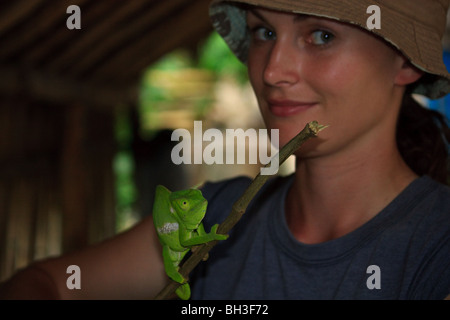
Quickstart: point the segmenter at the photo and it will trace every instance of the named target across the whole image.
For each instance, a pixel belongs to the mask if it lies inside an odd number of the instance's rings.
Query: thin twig
[[[258,174],[239,199],[233,204],[231,212],[223,222],[219,226],[217,230],[217,234],[228,234],[230,231],[242,217],[251,201],[265,183],[271,176]],[[317,134],[327,126],[320,125],[315,121],[307,124],[302,131],[285,145],[275,157],[279,157],[279,166],[285,161],[305,142],[309,139],[317,136]],[[190,257],[185,262],[180,268],[179,272],[187,279],[192,270],[199,264],[208,253],[219,241],[212,241],[207,243],[200,245]],[[180,284],[172,280],[155,298],[155,300],[163,300],[171,297]],[[271,161],[264,167],[270,167]]]

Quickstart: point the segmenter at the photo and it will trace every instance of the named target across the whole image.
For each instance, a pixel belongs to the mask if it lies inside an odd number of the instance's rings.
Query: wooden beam
[[[170,49],[174,49],[181,44],[185,44],[189,36],[198,31],[209,27],[209,20],[208,11],[209,0],[197,0],[182,10],[172,16],[164,23],[153,29],[148,32],[142,32],[140,38],[136,41],[116,52],[116,54],[107,60],[94,71],[93,76],[105,75],[109,75],[118,70],[125,70],[135,63],[132,57],[142,56],[142,53],[155,57],[159,57]]]
[[[65,105],[72,102],[79,102],[87,104],[91,106],[103,108],[110,108],[115,107],[119,104],[131,105],[138,99],[138,84],[133,82],[126,85],[109,85],[104,82],[99,82],[89,81],[83,82],[46,73],[34,70],[24,70],[22,71],[17,68],[5,66],[0,66],[0,94],[7,95],[14,95],[25,94],[37,99]]]
[[[2,35],[22,21],[30,14],[40,5],[46,0],[16,0],[14,1],[9,1],[9,7],[5,10],[0,11],[0,35]]]
[[[114,188],[112,161],[116,148],[114,141],[114,112],[104,113],[80,104],[73,104],[67,107],[62,146],[61,168],[63,221],[63,249],[65,253],[102,240],[113,235],[115,231]]]
[[[64,28],[66,27],[64,22],[67,16],[66,13],[66,8],[71,4],[75,4],[81,6],[89,0],[67,0],[65,1],[60,1],[48,6],[37,14],[20,23],[22,27],[18,30],[14,30],[9,36],[2,40],[1,44],[2,48],[0,52],[0,61],[18,54],[21,52],[25,54],[24,49],[38,39],[48,37],[52,37],[55,28],[58,27]],[[41,43],[37,43],[37,46],[41,46]]]
[[[87,108],[84,106],[75,104],[68,107],[65,122],[65,131],[63,139],[63,144],[61,167],[62,189],[62,199],[63,223],[62,230],[63,237],[62,241],[63,245],[63,252],[69,252],[85,246],[89,243],[87,199],[86,186],[87,181],[86,170],[84,166],[84,139],[86,139],[86,132],[85,127]]]
[[[121,29],[119,22],[134,15],[139,15],[139,11],[143,9],[144,5],[148,4],[146,0],[135,0],[133,1],[122,1],[111,13],[104,15],[99,15],[97,23],[90,26],[88,31],[83,36],[73,40],[70,45],[70,48],[58,56],[53,59],[49,65],[49,69],[53,69],[57,70],[69,66],[83,57],[98,45],[103,46],[103,41],[110,37],[114,37],[117,31]]]
[[[155,1],[156,7],[148,10],[137,16],[135,20],[131,22],[123,28],[114,28],[106,38],[102,39],[102,44],[92,48],[82,56],[79,57],[70,67],[69,71],[71,75],[76,76],[85,75],[89,74],[90,70],[108,58],[129,45],[131,41],[130,39],[135,39],[144,34],[144,31],[153,26],[155,22],[165,18],[170,15],[170,13],[182,4],[186,2],[186,0],[171,0],[169,1]],[[146,52],[142,52],[141,54],[146,54]],[[198,0],[195,1],[196,4]]]
[[[37,45],[24,54],[21,58],[21,62],[25,65],[42,65],[46,63],[54,58],[56,53],[60,51],[62,47],[63,48],[68,47],[69,40],[74,34],[73,30],[68,30],[64,21],[59,28],[54,28],[45,36],[39,39]],[[83,10],[84,9],[82,5],[85,3],[89,3],[89,0],[65,0],[67,4],[67,2],[75,2],[79,4]],[[82,26],[85,21],[85,17],[82,10]],[[64,19],[67,17],[64,10],[64,13],[61,18]],[[79,33],[79,30],[75,31]]]
[[[54,71],[60,73],[70,68],[71,64],[75,62],[82,57],[84,53],[80,56],[78,56],[72,61],[68,61],[67,65],[62,65],[58,70],[54,65],[54,61],[58,59],[58,57],[68,52],[72,51],[72,44],[76,43],[81,39],[88,37],[92,30],[97,25],[104,19],[117,9],[116,8],[125,2],[122,0],[96,1],[88,0],[85,7],[81,7],[81,29],[71,30],[67,29],[66,25],[61,26],[61,31],[59,45],[55,47],[53,51],[49,51],[43,64],[46,70]]]

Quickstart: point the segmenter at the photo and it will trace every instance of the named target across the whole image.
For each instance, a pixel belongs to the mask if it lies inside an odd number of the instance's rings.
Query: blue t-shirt
[[[376,216],[359,228],[340,238],[318,244],[304,244],[296,240],[290,232],[285,219],[284,205],[287,192],[293,180],[293,176],[273,179],[267,183],[250,204],[244,216],[230,233],[230,237],[213,248],[207,261],[200,264],[190,275],[193,299],[444,299],[450,292],[450,188],[440,184],[426,176],[416,179],[404,191]],[[252,181],[247,178],[240,177],[222,182],[206,184],[202,191],[209,204],[204,223],[207,232],[213,224],[222,222],[230,212],[233,204]]]

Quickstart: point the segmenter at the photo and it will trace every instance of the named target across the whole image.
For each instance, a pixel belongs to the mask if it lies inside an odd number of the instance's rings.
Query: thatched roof
[[[186,46],[193,47],[210,32],[211,28],[207,11],[209,0],[70,0],[16,0],[0,2],[0,94],[13,94],[27,92],[35,97],[62,103],[76,99],[99,105],[110,105],[119,101],[126,101],[135,95],[135,88],[143,70],[154,61],[175,48]],[[78,5],[81,11],[81,29],[68,30],[66,23],[71,14],[65,12],[70,5]]]

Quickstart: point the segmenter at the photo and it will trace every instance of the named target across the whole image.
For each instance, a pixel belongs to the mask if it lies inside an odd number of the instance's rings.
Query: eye
[[[190,210],[189,209],[189,202],[185,199],[179,199],[178,202],[179,208],[184,211]]]
[[[316,30],[318,31],[314,31],[311,35],[311,40],[312,44],[319,45],[325,45],[332,41],[334,39],[334,35],[332,33],[322,30]]]
[[[276,38],[276,33],[273,31],[265,27],[259,26],[251,29],[251,34],[253,35],[253,39],[263,41],[268,41],[275,40]]]

